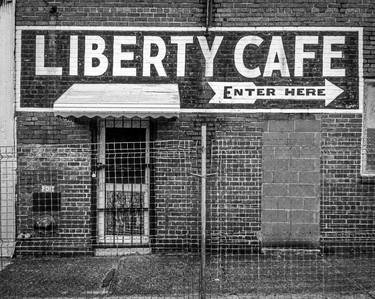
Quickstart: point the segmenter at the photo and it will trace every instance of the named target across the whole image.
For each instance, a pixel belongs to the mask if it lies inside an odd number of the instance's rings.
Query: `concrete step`
[[[138,248],[139,247],[125,248],[118,247],[114,248],[96,248],[94,252],[95,256],[119,256],[137,254],[150,254],[151,252],[151,248],[146,247],[142,247]]]
[[[261,252],[265,255],[314,255],[318,255],[322,254],[320,249],[312,248],[311,249],[307,248],[287,248],[269,247],[265,247],[261,249]]]

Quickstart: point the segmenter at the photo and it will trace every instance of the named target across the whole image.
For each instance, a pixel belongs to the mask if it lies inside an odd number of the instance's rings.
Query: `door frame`
[[[147,211],[143,211],[143,215],[144,235],[139,235],[135,234],[130,236],[122,235],[105,235],[105,206],[106,186],[111,183],[106,184],[105,179],[105,167],[98,169],[97,174],[97,240],[99,244],[116,245],[122,244],[125,245],[145,245],[149,243],[150,227],[150,166],[150,121],[147,119],[127,119],[123,118],[110,120],[102,119],[98,120],[97,126],[99,129],[97,133],[98,147],[98,155],[97,160],[99,164],[105,165],[106,161],[106,128],[130,128],[142,128],[146,129],[145,135],[146,151],[145,162],[146,166],[145,173],[145,184],[133,184],[133,188],[140,185],[145,186],[144,199],[144,207],[147,207]],[[120,189],[125,191],[128,189],[123,187]],[[116,185],[114,189],[118,189]]]

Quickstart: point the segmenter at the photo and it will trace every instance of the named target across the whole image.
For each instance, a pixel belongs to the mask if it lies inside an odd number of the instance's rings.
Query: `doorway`
[[[136,246],[148,244],[149,240],[150,173],[149,164],[150,159],[149,154],[149,121],[141,121],[123,120],[121,123],[104,121],[100,122],[99,138],[98,169],[98,192],[97,196],[98,220],[98,240],[100,244],[117,245],[134,245]]]

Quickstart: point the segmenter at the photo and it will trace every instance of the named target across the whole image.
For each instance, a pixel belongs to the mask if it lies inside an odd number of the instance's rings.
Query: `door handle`
[[[100,169],[106,168],[107,165],[103,163],[100,162],[96,164],[96,169],[98,170],[102,170]]]

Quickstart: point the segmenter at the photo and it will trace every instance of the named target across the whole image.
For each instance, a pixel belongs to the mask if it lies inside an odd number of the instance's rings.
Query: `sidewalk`
[[[0,271],[4,270],[6,267],[12,263],[12,259],[10,258],[0,258]]]
[[[149,254],[151,255],[131,255],[123,257],[93,257],[89,256],[69,258],[50,257],[46,258],[22,258],[4,261],[2,271],[0,271],[0,298],[13,298],[17,297],[30,298],[122,298],[146,299],[198,298],[199,284],[199,260],[194,256],[182,256]],[[260,255],[247,258],[226,259],[208,258],[206,273],[206,298],[226,298],[233,299],[262,298],[266,299],[277,298],[305,299],[310,298],[368,298],[375,297],[375,266],[373,257],[340,258],[336,257],[307,256],[289,260],[284,258],[266,257]]]
[[[372,298],[367,295],[363,294],[350,295],[330,294],[323,294],[319,295],[317,294],[309,295],[297,294],[275,295],[259,295],[243,294],[241,295],[232,295],[214,296],[206,295],[206,299],[342,299],[365,299]],[[97,297],[94,295],[89,298],[95,298],[118,299],[120,298],[125,299],[198,299],[200,298],[198,294],[194,295],[180,296],[116,296],[99,296]],[[73,297],[54,297],[50,299],[73,299]],[[86,299],[89,297],[84,297],[74,297],[74,299]],[[39,299],[39,297],[27,297],[27,299]]]

